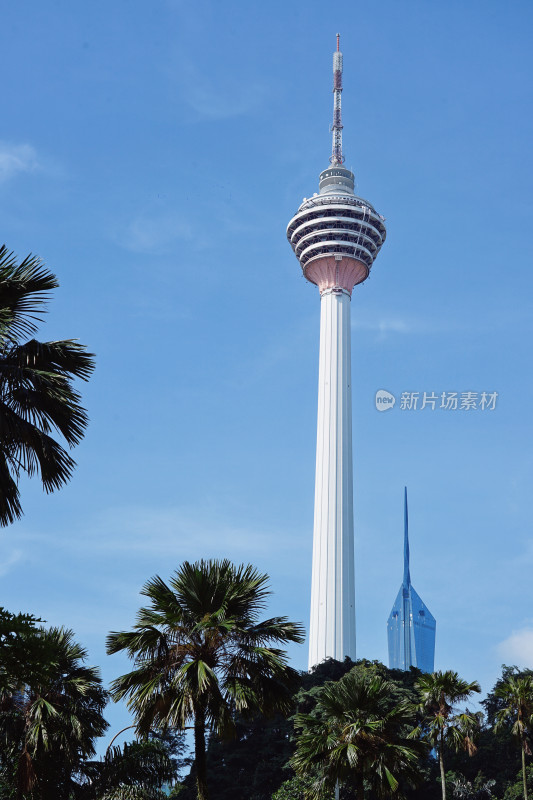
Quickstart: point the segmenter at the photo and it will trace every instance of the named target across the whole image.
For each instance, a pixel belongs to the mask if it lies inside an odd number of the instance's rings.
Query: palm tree
[[[295,671],[288,667],[285,652],[274,645],[304,641],[304,633],[301,626],[278,616],[261,622],[259,617],[269,593],[268,577],[249,565],[236,566],[228,561],[202,561],[194,563],[185,562],[174,574],[167,585],[158,575],[145,584],[141,594],[150,599],[150,606],[141,608],[132,632],[110,632],[107,642],[109,654],[126,650],[136,666],[133,671],[116,679],[111,686],[115,701],[128,696],[128,705],[134,714],[138,735],[147,735],[150,729],[172,727],[183,729],[192,721],[194,729],[196,780],[199,800],[207,800],[208,792],[206,777],[206,730],[224,737],[231,736],[235,731],[234,712],[246,715],[280,712],[287,713],[291,707],[291,689],[296,677]]]
[[[107,751],[105,757],[99,761],[86,762],[81,769],[84,780],[74,792],[76,800],[139,800],[166,800],[168,795],[162,789],[164,784],[174,781],[176,774],[176,764],[163,741],[155,739],[148,739],[138,742],[126,743],[123,748],[113,747]]]
[[[506,681],[495,689],[496,696],[502,699],[507,705],[496,714],[497,723],[495,727],[496,731],[510,721],[512,721],[511,733],[515,736],[521,747],[523,784],[524,800],[528,800],[525,756],[531,754],[529,738],[533,730],[533,675],[520,676],[510,675]]]
[[[108,726],[102,715],[108,696],[103,688],[98,669],[83,665],[88,653],[74,640],[73,631],[61,628],[40,629],[35,632],[38,654],[44,657],[39,669],[33,663],[27,681],[22,682],[16,677],[11,677],[11,686],[5,675],[0,690],[0,731],[3,757],[9,763],[19,797],[30,795],[37,800],[59,800],[69,796],[68,789],[72,777],[84,760],[95,755],[94,740],[105,732]],[[34,648],[32,638],[28,637],[26,644],[30,655]]]
[[[317,695],[318,700],[314,714],[296,714],[295,727],[300,731],[292,764],[298,776],[304,778],[314,774],[315,779],[307,791],[307,797],[317,800],[332,796],[336,786],[354,784],[357,800],[364,800],[364,783],[369,784],[372,794],[382,797],[394,794],[402,780],[415,784],[419,776],[418,761],[422,751],[422,743],[407,740],[406,727],[412,726],[413,710],[405,702],[391,707],[391,695],[394,689],[393,684],[377,675],[366,675],[355,669],[335,683],[327,683]]]
[[[469,683],[460,678],[455,671],[436,671],[438,672],[423,674],[417,681],[415,686],[419,693],[420,699],[417,709],[422,716],[422,723],[411,733],[414,737],[423,736],[438,753],[441,781],[442,800],[446,800],[445,772],[444,767],[444,746],[448,745],[457,751],[464,748],[470,756],[477,751],[473,740],[474,734],[479,726],[480,715],[467,712],[457,713],[456,705],[465,701],[473,694],[481,691],[478,681]]]
[[[19,264],[13,254],[3,245],[0,249],[0,525],[5,526],[22,516],[18,483],[21,474],[39,474],[45,491],[50,492],[61,487],[71,476],[75,463],[69,454],[50,434],[59,433],[70,448],[81,440],[88,422],[86,412],[80,404],[80,395],[72,387],[72,377],[88,379],[94,368],[93,355],[73,339],[41,343],[33,338],[24,342],[20,340],[33,336],[44,311],[49,291],[59,286],[55,277],[35,256],[29,256]]]

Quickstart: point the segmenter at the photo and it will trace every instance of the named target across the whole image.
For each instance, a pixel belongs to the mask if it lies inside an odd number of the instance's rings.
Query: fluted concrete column
[[[355,603],[352,438],[350,291],[337,287],[324,289],[321,294],[321,309],[315,503],[309,651],[309,668],[329,657],[341,660],[348,656],[355,660]]]

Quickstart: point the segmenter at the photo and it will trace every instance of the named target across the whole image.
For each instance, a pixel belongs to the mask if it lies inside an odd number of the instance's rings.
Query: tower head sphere
[[[339,48],[339,34],[337,34],[337,49],[333,55],[333,83],[334,105],[332,131],[333,139],[330,166],[321,172],[319,179],[319,192],[304,200],[287,227],[287,237],[299,261],[305,278],[319,287],[320,292],[335,288],[351,293],[354,286],[366,280],[376,257],[386,237],[384,219],[369,202],[354,194],[354,174],[343,165],[342,133],[343,129],[341,107],[343,56]]]

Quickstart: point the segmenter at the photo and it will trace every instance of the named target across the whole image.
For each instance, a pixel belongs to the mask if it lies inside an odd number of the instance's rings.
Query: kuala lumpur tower
[[[356,660],[355,618],[351,366],[350,304],[353,287],[365,281],[386,236],[384,220],[369,203],[354,194],[354,174],[343,166],[341,101],[343,60],[337,33],[337,49],[333,56],[333,83],[334,105],[332,132],[333,142],[330,164],[319,176],[319,192],[303,202],[287,227],[287,236],[301,266],[305,278],[319,287],[321,302],[318,410],[310,631],[309,638],[309,669],[329,657],[343,661],[346,656]]]

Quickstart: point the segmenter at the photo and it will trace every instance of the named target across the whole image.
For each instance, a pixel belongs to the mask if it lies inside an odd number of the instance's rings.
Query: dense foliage
[[[14,615],[0,608],[0,800],[156,800],[162,797],[161,788],[165,782],[175,782],[183,765],[183,738],[167,733],[152,736],[150,740],[111,749],[104,759],[94,759],[96,742],[107,731],[108,725],[103,715],[108,698],[97,668],[86,666],[86,651],[75,641],[73,632],[62,628],[45,628],[31,615]]]
[[[2,649],[11,656],[0,667],[0,766],[4,782],[20,797],[30,797],[42,800],[67,800],[71,783],[81,764],[95,754],[95,742],[108,727],[103,715],[108,696],[102,685],[98,669],[85,666],[86,652],[74,639],[74,632],[61,628],[37,627],[32,620],[3,615],[4,627],[19,627],[8,635]]]
[[[162,800],[166,797],[194,800],[210,792],[214,800],[332,800],[337,785],[340,800],[375,800],[394,797],[410,800],[438,800],[445,793],[448,800],[527,800],[533,793],[533,672],[506,666],[492,691],[481,704],[485,713],[469,711],[464,705],[479,687],[450,672],[427,674],[389,670],[379,662],[326,661],[307,674],[288,670],[284,655],[272,642],[301,638],[301,630],[284,619],[262,621],[257,617],[267,590],[266,578],[250,567],[237,568],[225,561],[183,566],[168,586],[158,579],[147,584],[153,606],[140,612],[138,628],[127,634],[111,634],[111,645],[128,645],[137,660],[135,671],[115,681],[114,690],[131,686],[150,713],[137,715],[139,739],[118,747],[110,745],[104,757],[95,758],[98,740],[108,728],[104,715],[108,697],[97,668],[86,665],[87,654],[69,629],[45,627],[37,617],[0,610],[0,800]],[[187,759],[184,730],[190,719],[198,729],[198,709],[204,710],[202,735],[208,734],[203,783],[198,781],[198,749]],[[192,764],[188,777],[180,777],[185,765]]]
[[[320,665],[311,672],[300,674],[300,686],[294,697],[295,713],[288,719],[278,717],[268,720],[257,717],[249,721],[237,715],[236,734],[232,740],[224,741],[215,735],[210,736],[208,748],[208,780],[216,800],[305,800],[314,780],[312,770],[307,777],[296,776],[292,764],[298,736],[294,723],[298,714],[314,713],[323,685],[338,681],[348,672],[382,678],[390,683],[388,709],[404,703],[413,705],[416,720],[410,728],[423,724],[423,716],[416,710],[422,700],[416,686],[422,675],[415,669],[405,672],[389,669],[379,662],[363,660],[354,663],[347,659],[344,663],[331,660]],[[520,750],[513,739],[511,731],[494,730],[497,712],[504,706],[494,691],[511,676],[526,674],[513,667],[504,667],[502,677],[482,703],[485,712],[475,735],[475,752],[471,755],[461,746],[457,752],[453,743],[444,743],[447,797],[456,800],[519,800],[523,797]],[[437,753],[428,747],[417,763],[421,778],[417,787],[401,784],[395,796],[415,800],[440,800],[442,794]],[[193,775],[184,780],[180,800],[196,800]],[[355,787],[343,786],[340,795],[341,800],[352,800]],[[365,800],[377,800],[377,793],[365,782]],[[533,791],[533,764],[530,759],[528,770],[528,787]]]
[[[295,752],[291,762],[298,776],[304,779],[313,776],[307,791],[310,800],[325,800],[333,795],[336,785],[350,789],[358,800],[364,800],[366,783],[372,794],[381,797],[396,792],[401,784],[415,786],[420,780],[419,761],[424,752],[422,742],[410,740],[408,736],[416,722],[414,706],[405,702],[391,703],[393,683],[377,675],[355,668],[337,682],[327,683],[318,694],[315,708],[311,714],[297,714],[294,721],[297,734]]]
[[[210,738],[208,752],[208,781],[216,790],[216,800],[270,800],[275,795],[277,800],[303,800],[303,786],[310,786],[311,781],[296,777],[291,763],[294,753],[297,736],[294,726],[295,714],[288,719],[279,716],[267,721],[255,716],[250,722],[237,715],[236,737],[231,740],[224,741],[214,735]],[[360,661],[355,664],[347,658],[344,663],[330,660],[314,668],[312,673],[300,673],[300,684],[294,696],[294,709],[297,714],[311,715],[316,708],[324,684],[341,679],[352,670],[373,678],[389,679],[390,683],[387,705],[389,710],[401,703],[415,702],[414,684],[418,673],[414,671],[407,673],[388,669],[378,662]],[[184,782],[182,800],[195,800],[194,784],[189,776]]]

